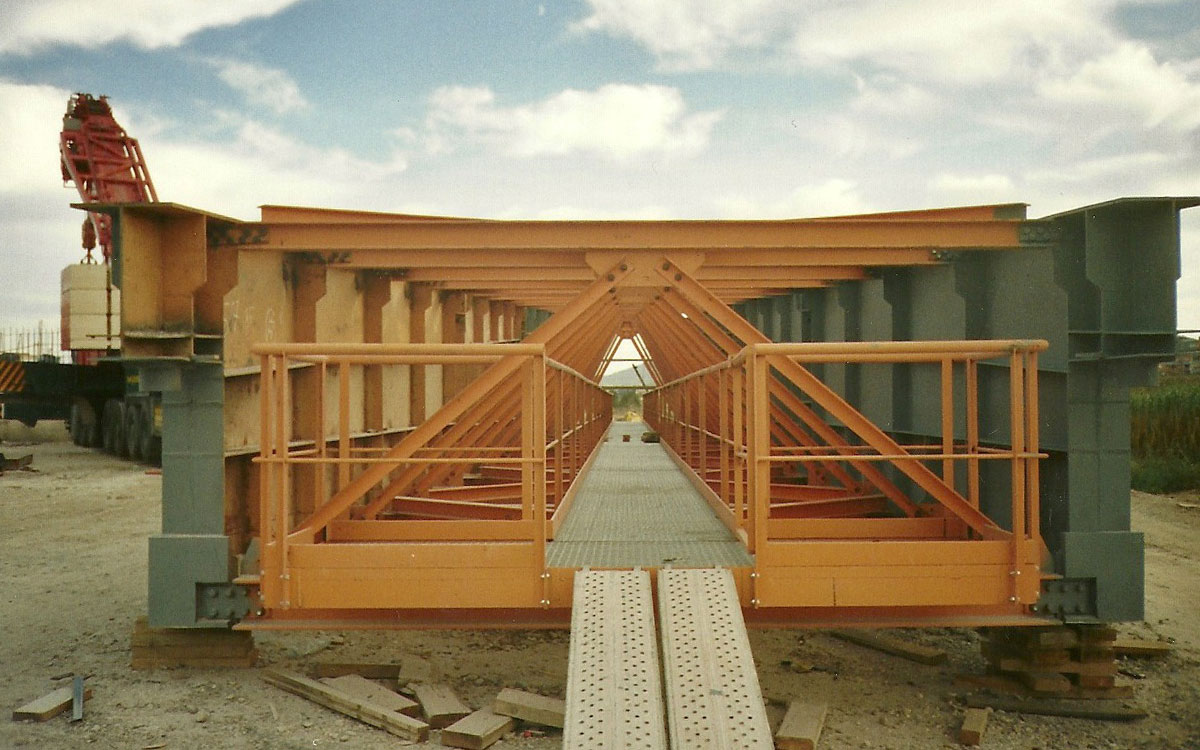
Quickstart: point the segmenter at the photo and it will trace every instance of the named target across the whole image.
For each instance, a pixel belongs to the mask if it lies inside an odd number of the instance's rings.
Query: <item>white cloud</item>
[[[784,0],[742,0],[738,2],[723,0],[661,0],[654,2],[639,0],[589,0],[592,14],[572,25],[576,31],[600,31],[631,38],[643,44],[658,57],[664,67],[678,69],[704,69],[719,63],[734,50],[765,47],[795,23],[797,4]]]
[[[1200,127],[1200,81],[1188,78],[1184,71],[1170,62],[1159,63],[1147,48],[1139,43],[1123,42],[1108,53],[1087,61],[1070,74],[1045,80],[1038,86],[1037,93],[1046,100],[1078,113],[1081,119],[1105,121],[1110,124],[1128,124],[1141,127],[1188,131]],[[1127,119],[1128,123],[1121,122],[1119,118]]]
[[[1009,176],[1001,174],[964,174],[942,173],[932,179],[929,186],[932,192],[952,202],[968,204],[985,204],[1020,200],[1016,187]]]
[[[160,199],[183,203],[243,218],[254,217],[256,206],[267,203],[315,205],[349,205],[365,209],[391,209],[389,188],[407,167],[407,160],[400,152],[379,160],[361,158],[341,148],[317,148],[304,143],[290,135],[256,121],[224,113],[232,132],[225,140],[175,139],[165,135],[142,139],[142,148],[152,171]]]
[[[494,146],[507,155],[519,157],[587,153],[622,161],[642,156],[692,154],[702,150],[709,142],[711,131],[724,114],[716,111],[690,113],[678,89],[654,85],[609,84],[592,91],[569,89],[532,104],[509,106],[498,105],[494,92],[485,87],[448,86],[437,89],[430,98],[427,120],[428,144],[433,152],[453,151],[459,144],[474,143]]]
[[[299,0],[205,0],[201,3],[190,0],[106,0],[102,3],[91,0],[5,0],[4,21],[0,26],[0,54],[27,54],[52,45],[76,46],[94,48],[118,41],[126,41],[145,49],[179,46],[190,35],[207,28],[235,25],[249,19],[271,16]]]
[[[9,144],[0,163],[0,192],[20,192],[59,185],[58,174],[59,157],[57,136],[70,94],[65,90],[50,86],[18,84],[0,79],[0,143]]]
[[[212,59],[205,61],[217,69],[218,77],[229,86],[243,95],[247,102],[255,106],[270,110],[280,115],[307,107],[308,103],[294,80],[283,70],[261,66],[247,62],[229,59]]]
[[[820,183],[801,185],[782,198],[765,200],[741,195],[727,195],[714,201],[721,215],[731,218],[804,218],[859,213],[866,209],[856,183],[847,179],[833,178]]]
[[[1064,0],[1048,3],[1043,0],[1011,0],[1000,4],[963,3],[958,0],[872,0],[830,3],[825,0],[754,0],[732,3],[721,0],[588,0],[592,12],[574,25],[575,30],[599,32],[630,38],[646,47],[666,69],[703,69],[732,63],[749,53],[776,62],[821,67],[869,63],[868,68],[915,73],[930,79],[962,82],[995,81],[1056,62],[1078,48],[1090,48],[1104,31],[1101,18],[1115,0]]]

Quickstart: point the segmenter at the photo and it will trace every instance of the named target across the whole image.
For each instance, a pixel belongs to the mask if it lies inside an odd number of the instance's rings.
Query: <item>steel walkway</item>
[[[581,488],[557,537],[547,546],[548,567],[749,567],[754,563],[744,547],[718,519],[700,495],[658,443],[642,443],[640,437],[649,428],[642,422],[614,422],[591,470],[581,478]]]
[[[650,574],[643,570],[577,572],[575,580],[563,750],[606,748],[628,750],[666,750],[690,750],[726,748],[770,750],[774,747],[733,578],[728,570],[711,569],[663,569],[658,572],[658,635],[661,642],[662,670],[656,638]]]

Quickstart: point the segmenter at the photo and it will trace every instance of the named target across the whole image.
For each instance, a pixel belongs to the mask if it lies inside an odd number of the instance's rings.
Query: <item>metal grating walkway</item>
[[[667,700],[667,720],[672,748],[733,748],[773,750],[774,746],[734,581],[728,570],[707,569],[663,570],[658,573],[659,612],[664,680]]]
[[[661,683],[650,578],[645,570],[627,571],[582,571],[575,574],[563,750],[593,750],[597,748],[632,750],[663,750],[667,748]]]
[[[748,567],[754,563],[743,545],[728,531],[658,443],[642,443],[639,436],[648,429],[643,422],[614,422],[590,472],[581,479],[582,485],[556,539],[546,547],[548,567]],[[623,442],[622,435],[630,435],[629,442]]]

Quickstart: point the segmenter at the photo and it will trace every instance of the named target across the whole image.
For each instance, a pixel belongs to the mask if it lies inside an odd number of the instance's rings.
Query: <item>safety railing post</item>
[[[1024,454],[1026,448],[1025,377],[1022,352],[1014,348],[1009,358],[1010,404],[1010,436],[1012,457],[1011,466],[1011,512],[1012,516],[1011,531],[1011,550],[1012,602],[1019,602],[1019,589],[1017,577],[1020,572],[1020,564],[1024,558],[1024,541],[1026,534],[1026,472]]]

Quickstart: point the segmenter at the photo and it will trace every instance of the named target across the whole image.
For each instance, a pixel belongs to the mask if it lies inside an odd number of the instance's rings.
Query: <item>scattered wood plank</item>
[[[492,707],[494,713],[519,719],[523,721],[548,727],[563,728],[565,720],[565,700],[558,699],[505,687],[497,696]]]
[[[400,663],[344,663],[320,662],[311,665],[310,672],[319,678],[334,678],[349,675],[356,675],[370,679],[395,679],[401,667]]]
[[[484,750],[496,742],[514,727],[515,721],[507,716],[498,715],[485,708],[472,713],[448,726],[442,730],[440,740],[442,745],[473,750]]]
[[[1112,642],[1113,651],[1117,656],[1140,657],[1162,657],[1170,654],[1174,647],[1167,642],[1145,640],[1134,638],[1118,638]]]
[[[990,707],[969,707],[966,712],[959,734],[959,743],[963,745],[976,746],[980,744],[986,729],[988,718],[992,710]]]
[[[62,713],[73,705],[73,686],[64,686],[25,704],[14,710],[12,716],[12,721],[31,721],[44,722]],[[83,701],[92,698],[92,688],[86,688],[83,693]]]
[[[946,653],[939,649],[924,646],[879,633],[873,633],[862,631],[836,630],[829,633],[836,638],[916,662],[928,665],[937,665],[945,663],[947,659]]]
[[[338,712],[382,729],[402,738],[415,742],[422,742],[428,739],[429,725],[422,721],[378,706],[372,703],[350,695],[343,691],[297,673],[279,669],[268,669],[263,674],[263,679],[273,685]]]
[[[1110,705],[1097,702],[1079,702],[1056,699],[1028,699],[972,694],[967,697],[967,705],[971,708],[989,708],[996,710],[1009,712],[1114,721],[1131,721],[1145,718],[1148,714],[1143,709],[1118,705]]]
[[[471,709],[460,700],[450,687],[442,684],[416,684],[414,688],[414,692],[427,722],[432,728],[444,728],[458,721],[471,713]]]
[[[372,703],[380,707],[417,718],[420,713],[420,707],[417,702],[366,678],[355,674],[321,678],[321,682],[341,690],[350,695]]]
[[[1048,664],[1032,661],[1027,661],[1019,658],[1002,656],[989,659],[991,665],[1002,672],[1043,672],[1050,671],[1065,674],[1100,676],[1111,676],[1117,672],[1117,665],[1114,661],[1079,662],[1069,661],[1053,664]]]
[[[1133,696],[1133,687],[1128,684],[1117,684],[1109,688],[1087,688],[1072,685],[1070,691],[1066,694],[1057,693],[1046,695],[1036,693],[1011,676],[995,674],[982,675],[974,674],[957,674],[953,680],[956,685],[983,689],[1000,694],[1022,697],[1067,698],[1096,700],[1129,698]]]
[[[815,750],[821,734],[827,711],[827,705],[792,701],[789,705],[783,720],[775,734],[775,745],[778,750]]]

